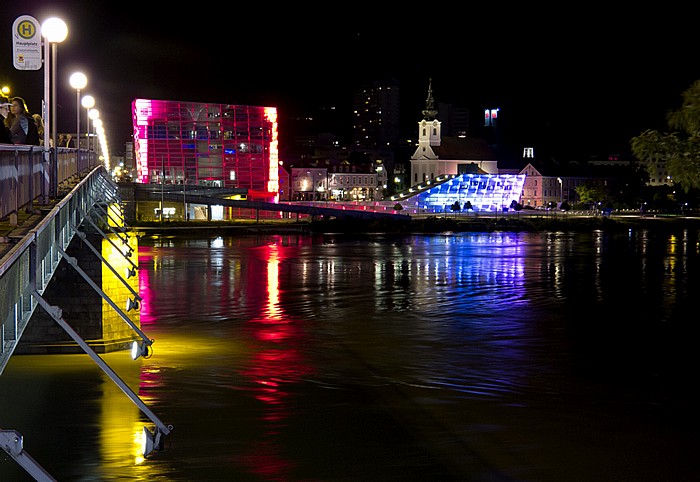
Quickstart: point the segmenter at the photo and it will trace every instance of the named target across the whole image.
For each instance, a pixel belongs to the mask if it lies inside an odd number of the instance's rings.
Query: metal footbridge
[[[163,449],[164,440],[173,427],[164,424],[76,331],[63,316],[61,307],[51,305],[43,295],[61,260],[65,260],[108,302],[135,333],[133,356],[147,356],[152,342],[80,267],[77,260],[66,253],[72,240],[77,236],[90,246],[103,263],[108,263],[90,243],[84,232],[86,227],[108,239],[121,239],[126,234],[123,227],[121,232],[107,221],[107,217],[120,216],[121,201],[118,188],[102,165],[96,165],[87,154],[82,159],[74,149],[52,149],[53,162],[45,163],[41,153],[28,146],[0,146],[0,219],[9,219],[11,223],[18,223],[18,214],[23,210],[33,211],[37,202],[46,213],[37,223],[18,236],[0,240],[10,248],[0,251],[0,318],[2,329],[0,333],[0,375],[4,371],[34,312],[40,306],[110,378],[155,425],[153,431],[144,426],[144,456]],[[23,436],[17,430],[4,428],[8,422],[0,417],[0,447],[35,479],[41,481],[56,480],[23,449]],[[139,293],[134,293],[134,301],[140,301]],[[62,184],[64,190],[63,197],[59,196]]]
[[[131,265],[134,272],[139,267],[128,259],[132,254],[126,240],[129,236],[124,218],[124,204],[117,185],[102,165],[95,162],[94,153],[65,148],[50,149],[50,162],[46,162],[47,152],[40,147],[0,145],[0,222],[16,226],[20,224],[20,213],[44,214],[23,229],[13,229],[8,236],[0,236],[0,376],[8,364],[37,308],[42,308],[110,378],[155,426],[152,430],[145,426],[143,434],[144,456],[163,449],[165,437],[171,432],[172,426],[164,424],[78,333],[64,317],[60,306],[51,305],[44,296],[47,287],[62,260],[66,262],[112,307],[133,332],[132,357],[150,356],[152,341],[80,266],[77,259],[67,254],[68,247],[77,235],[133,294],[132,302],[138,304],[142,299],[89,241],[86,230],[93,236],[97,233],[114,245]],[[409,216],[398,213],[387,207],[369,209],[355,206],[255,202],[229,199],[220,191],[216,192],[189,192],[186,199],[190,203],[303,214],[311,216],[343,218],[408,220]],[[4,428],[8,422],[0,416],[0,447],[38,481],[56,480],[24,450],[22,434],[18,430]],[[162,185],[159,192],[147,192],[149,200],[181,200],[185,191],[164,193]]]

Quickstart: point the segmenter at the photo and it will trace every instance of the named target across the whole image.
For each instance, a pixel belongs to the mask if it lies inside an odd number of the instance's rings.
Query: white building
[[[411,179],[410,184],[415,185],[427,181],[433,180],[438,176],[454,174],[499,174],[497,160],[493,151],[489,148],[484,139],[468,138],[466,136],[448,137],[441,137],[441,123],[436,117],[438,112],[434,107],[434,101],[432,95],[432,85],[430,81],[426,108],[422,112],[424,117],[418,124],[418,146],[411,158]]]

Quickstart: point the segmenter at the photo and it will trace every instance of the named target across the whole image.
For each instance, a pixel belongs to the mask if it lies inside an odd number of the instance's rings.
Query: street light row
[[[69,81],[72,88],[76,89],[76,129],[78,154],[80,151],[80,108],[81,104],[87,111],[86,133],[86,148],[89,154],[90,148],[90,121],[92,119],[99,145],[100,152],[105,164],[106,170],[110,170],[109,152],[102,120],[99,117],[99,112],[95,107],[95,99],[90,95],[85,95],[81,100],[80,93],[87,85],[87,76],[81,72],[75,72],[70,77]],[[49,125],[55,126],[54,119],[49,119],[49,103],[50,91],[49,86],[50,82],[49,61],[49,45],[62,42],[67,37],[67,27],[64,21],[58,18],[52,17],[43,22],[41,29],[42,35],[45,39],[45,62],[44,67],[45,73],[44,106],[45,112],[44,119],[45,123],[44,146],[50,146],[49,137],[50,132]],[[54,63],[56,58],[54,54]]]

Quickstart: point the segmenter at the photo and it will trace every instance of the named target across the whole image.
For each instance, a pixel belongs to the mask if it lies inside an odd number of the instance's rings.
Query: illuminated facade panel
[[[449,211],[451,206],[457,201],[463,209],[468,200],[474,211],[483,211],[498,212],[511,207],[512,202],[519,203],[526,175],[502,174],[498,175],[488,174],[462,174],[428,189],[416,195],[415,199],[418,209],[425,211],[440,212]],[[413,197],[410,201],[414,201]]]
[[[248,199],[276,201],[279,192],[277,112],[276,107],[267,107],[140,99],[135,99],[132,103],[136,178],[135,182],[141,183],[198,185],[248,189]]]

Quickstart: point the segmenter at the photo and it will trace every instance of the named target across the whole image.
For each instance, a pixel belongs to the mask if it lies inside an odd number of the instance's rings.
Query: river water
[[[141,327],[154,340],[152,357],[132,361],[124,351],[101,356],[163,422],[173,427],[162,450],[143,460],[138,440],[143,426],[154,426],[87,355],[14,356],[0,379],[0,427],[23,433],[25,450],[51,475],[61,481],[137,480],[141,481],[700,481],[700,436],[695,394],[697,303],[700,292],[700,245],[697,231],[653,232],[642,229],[621,233],[469,233],[426,235],[282,235],[142,237],[138,254]],[[0,482],[32,480],[23,469],[0,450]]]

